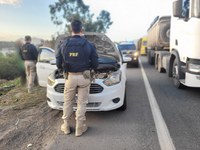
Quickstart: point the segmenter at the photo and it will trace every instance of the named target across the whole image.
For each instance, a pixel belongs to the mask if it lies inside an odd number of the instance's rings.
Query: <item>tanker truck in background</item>
[[[148,52],[147,50],[148,62],[152,65],[154,65],[155,64],[157,69],[157,64],[155,63],[157,60],[156,56],[159,54],[156,54],[162,52],[162,53],[166,52],[167,53],[169,52],[169,48],[170,32],[170,23],[171,17],[169,16],[157,16],[153,21],[147,31],[147,46]]]
[[[149,63],[154,64],[156,69],[160,72],[167,72],[168,76],[173,78],[173,82],[176,88],[181,88],[185,86],[190,87],[200,87],[200,41],[199,43],[200,35],[200,0],[173,0],[173,13],[170,19],[169,30],[165,33],[165,37],[169,36],[168,45],[165,42],[166,45],[159,43],[160,41],[155,39],[159,39],[163,42],[161,39],[161,35],[162,35],[161,30],[157,29],[153,37],[152,33],[157,23],[162,20],[162,17],[157,18],[153,23],[148,30],[147,42],[148,48],[148,59]],[[156,36],[160,36],[159,38]]]

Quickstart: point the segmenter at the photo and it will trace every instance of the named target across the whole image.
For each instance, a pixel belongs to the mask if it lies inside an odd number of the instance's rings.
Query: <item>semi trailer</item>
[[[148,60],[150,64],[155,64],[155,68],[160,72],[166,72],[168,76],[173,78],[173,82],[176,88],[181,88],[185,86],[190,87],[200,87],[200,41],[199,43],[200,35],[200,0],[173,0],[173,12],[172,16],[167,16],[157,17],[151,25],[148,31],[147,41],[148,51]],[[168,26],[168,30],[166,29]]]
[[[158,56],[158,53],[164,53],[169,52],[169,48],[170,30],[170,23],[171,17],[169,16],[157,16],[153,21],[147,31],[147,46],[148,52],[147,54],[148,58],[148,62],[152,65],[154,65],[154,63],[157,67],[157,62],[156,64],[157,59],[156,56]]]

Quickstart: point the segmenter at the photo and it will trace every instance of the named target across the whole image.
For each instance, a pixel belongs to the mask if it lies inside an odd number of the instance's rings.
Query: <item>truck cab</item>
[[[147,55],[147,37],[145,36],[139,39],[137,44],[137,48],[139,51],[140,55]]]
[[[173,15],[171,19],[170,40],[170,55],[171,53],[169,60],[169,76],[173,78],[175,86],[179,88],[183,86],[184,85],[190,87],[200,87],[200,41],[199,43],[200,35],[200,0],[174,0],[173,3]]]

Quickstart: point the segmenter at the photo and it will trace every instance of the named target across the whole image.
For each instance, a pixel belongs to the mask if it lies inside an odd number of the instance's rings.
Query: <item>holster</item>
[[[86,79],[91,79],[91,77],[90,70],[85,70],[83,73],[83,77]]]
[[[64,77],[67,81],[68,79],[68,72],[65,72],[64,75]]]

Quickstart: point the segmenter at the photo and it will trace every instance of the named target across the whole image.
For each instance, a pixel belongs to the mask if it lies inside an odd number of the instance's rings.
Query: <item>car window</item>
[[[119,44],[118,47],[120,51],[127,50],[135,50],[136,48],[134,44]]]
[[[50,62],[50,61],[55,59],[55,53],[49,49],[45,48],[42,48],[40,51],[38,59],[39,62]]]

